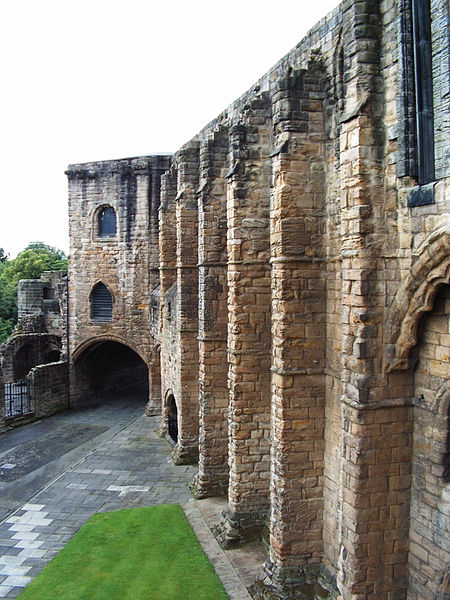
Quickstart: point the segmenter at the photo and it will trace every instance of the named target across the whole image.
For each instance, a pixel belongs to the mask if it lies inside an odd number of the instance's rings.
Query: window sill
[[[427,184],[410,188],[407,192],[408,204],[410,208],[434,204],[434,191],[435,181]]]

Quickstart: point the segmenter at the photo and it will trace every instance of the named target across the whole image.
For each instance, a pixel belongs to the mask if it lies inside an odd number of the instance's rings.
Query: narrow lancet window
[[[419,186],[433,181],[435,176],[434,165],[433,104],[432,67],[430,0],[412,0],[412,8],[414,60],[417,143],[418,179]]]

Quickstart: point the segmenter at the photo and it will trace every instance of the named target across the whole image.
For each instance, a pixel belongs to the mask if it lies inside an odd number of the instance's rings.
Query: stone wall
[[[0,364],[0,432],[5,429],[6,425],[5,420],[5,411],[4,390],[4,383],[1,366]]]
[[[35,366],[58,361],[61,353],[61,340],[59,336],[47,333],[31,333],[27,334],[15,334],[6,340],[0,348],[0,359],[3,372],[4,382],[7,383],[25,379],[30,370]]]
[[[411,22],[411,3],[404,0],[345,0],[255,85],[163,164],[158,225],[153,211],[142,236],[122,238],[124,225],[119,225],[119,243],[94,239],[95,210],[109,202],[120,213],[123,202],[119,187],[149,157],[74,167],[71,171],[71,235],[73,239],[71,346],[75,360],[84,347],[115,335],[137,350],[151,368],[149,414],[162,413],[162,428],[179,427],[173,458],[177,462],[200,461],[192,487],[198,497],[225,493],[229,502],[217,529],[223,544],[237,544],[262,535],[269,545],[263,575],[251,591],[257,599],[324,597],[346,600],[384,600],[446,597],[450,557],[445,519],[449,512],[448,364],[449,360],[448,287],[450,280],[450,204],[446,144],[450,130],[444,109],[450,95],[448,75],[448,20],[443,0],[431,0],[431,68],[433,74],[435,179],[419,186],[414,80],[414,32]],[[89,319],[89,292],[101,278],[114,296],[112,323],[95,324]],[[146,214],[139,190],[150,189],[144,177],[130,197]],[[139,297],[148,312],[140,312]],[[138,271],[147,260],[146,274]]]
[[[48,271],[42,273],[39,280],[20,280],[18,284],[18,322],[13,333],[0,347],[0,369],[2,373],[0,402],[1,406],[0,423],[4,417],[4,384],[25,380],[33,368],[58,362],[67,356],[67,280],[66,273],[62,271]],[[61,372],[66,378],[63,388],[63,395],[59,397],[60,389],[60,372],[50,371],[42,387],[36,388],[44,391],[43,403],[45,416],[52,413],[52,405],[57,412],[67,406],[68,373],[67,368]],[[39,396],[34,395],[30,405],[39,404]],[[27,420],[42,416],[38,411],[31,416],[27,416]]]
[[[414,440],[412,462],[412,483],[409,573],[411,585],[410,598],[416,600],[431,600],[435,599],[436,583],[448,577],[450,571],[448,559],[450,549],[448,535],[450,492],[450,389],[448,377],[450,366],[449,336],[450,332],[450,285],[439,289],[434,301],[433,312],[423,319],[418,337],[420,341],[416,350],[419,360],[415,372],[415,382],[416,405],[414,409]]]
[[[199,469],[193,488],[197,497],[227,494],[229,472],[228,463],[228,428],[227,423],[228,407],[227,316],[228,283],[227,278],[227,210],[223,199],[226,194],[226,175],[228,171],[228,131],[220,128],[209,140],[204,140],[200,146],[199,197],[199,246],[198,252],[199,274],[198,335],[199,345]]]
[[[408,582],[410,502],[414,439],[414,385],[411,337],[420,314],[432,308],[419,297],[431,280],[427,299],[448,276],[448,182],[442,179],[433,186],[433,204],[419,207],[407,207],[417,182],[407,177],[398,178],[398,142],[403,124],[397,117],[402,89],[401,2],[345,2],[320,24],[289,54],[185,148],[201,147],[198,170],[199,246],[199,472],[193,486],[199,496],[222,492],[226,474],[226,445],[216,431],[225,429],[221,383],[228,371],[228,506],[220,527],[222,540],[228,544],[254,535],[256,525],[270,526],[270,549],[263,589],[287,595],[302,592],[317,575],[331,595],[341,591],[342,598],[391,598],[414,592],[415,581]],[[190,236],[189,224],[180,220],[185,168],[176,157],[171,178],[179,184],[166,199],[165,214],[172,210],[174,219],[161,221],[161,236],[168,239],[175,220],[177,224],[178,273],[183,256],[179,249]],[[169,371],[162,368],[162,383],[180,395],[178,410],[184,420],[194,400],[184,401],[177,359]],[[171,363],[181,322],[176,320],[163,331],[162,362]],[[228,311],[227,368],[222,325],[225,262],[227,269]],[[438,32],[442,8],[439,4],[433,24],[436,70],[442,59]],[[181,290],[175,287],[160,301],[180,311]],[[436,161],[442,173],[441,152],[436,148]],[[270,457],[270,497],[266,484]],[[431,589],[438,575],[435,568],[429,583]],[[436,120],[448,132],[438,109]],[[440,95],[447,84],[439,75]],[[227,229],[227,253],[221,232]],[[212,372],[218,387],[208,385]]]
[[[39,279],[34,280],[30,279],[22,280],[18,283],[18,317],[19,319],[26,316],[37,314],[43,312],[43,282]]]
[[[40,365],[32,369],[27,377],[29,384],[31,404],[34,406],[34,416],[36,419],[49,416],[67,409],[69,405],[68,372],[68,366],[67,362],[63,361],[50,364]]]
[[[66,347],[67,280],[65,271],[44,271],[39,279],[35,280],[28,279],[18,281],[18,323],[15,332],[22,333],[37,333],[33,324],[33,317],[42,317],[39,326],[40,331],[57,335],[61,338],[64,348]]]
[[[154,156],[69,166],[67,173],[69,181],[69,223],[71,244],[69,274],[69,299],[68,316],[70,361],[75,362],[98,339],[122,344],[130,348],[148,365],[151,359],[153,345],[150,336],[150,299],[153,286],[157,286],[159,282],[155,280],[155,252],[158,253],[157,220],[159,204],[159,192],[161,176],[170,163],[170,156]],[[98,283],[105,285],[112,297],[112,315],[108,318],[96,318],[92,313],[92,292]],[[103,208],[113,208],[116,221],[115,233],[103,235],[99,228]],[[82,401],[81,397],[83,373],[78,369],[71,369],[71,393],[73,402]]]

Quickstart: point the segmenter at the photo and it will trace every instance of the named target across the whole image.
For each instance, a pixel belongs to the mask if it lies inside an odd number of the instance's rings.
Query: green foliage
[[[29,585],[19,596],[19,600],[41,600],[52,598],[73,600],[227,600],[227,595],[212,566],[205,555],[180,506],[175,504],[122,510],[94,515],[69,542],[66,546]]]
[[[3,269],[0,277],[5,278],[11,283],[17,286],[19,279],[38,279],[43,271],[52,270],[67,270],[67,259],[63,251],[39,242],[32,242],[14,259],[7,262]]]
[[[14,327],[14,323],[12,319],[10,319],[6,320],[1,317],[0,318],[0,344],[4,341],[10,336],[12,332]]]
[[[17,320],[17,284],[20,279],[38,279],[43,271],[54,270],[67,270],[67,259],[63,251],[40,242],[32,242],[14,259],[10,260],[5,253],[4,249],[0,247],[0,344],[10,335]]]

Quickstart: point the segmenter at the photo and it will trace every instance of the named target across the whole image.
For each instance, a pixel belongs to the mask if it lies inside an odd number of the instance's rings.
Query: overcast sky
[[[116,0],[18,0],[2,2],[0,10],[1,93],[0,98],[1,139],[0,144],[1,187],[0,244],[12,258],[31,241],[41,241],[68,251],[67,226],[67,186],[64,171],[69,163],[84,162],[175,151],[249,87],[289,50],[295,46],[312,26],[338,4],[338,0],[226,0],[222,2],[211,0],[172,1]]]

